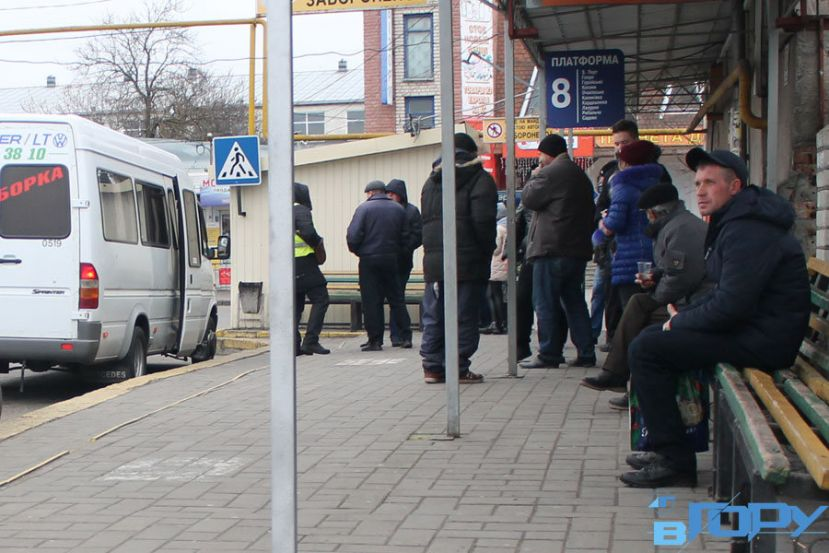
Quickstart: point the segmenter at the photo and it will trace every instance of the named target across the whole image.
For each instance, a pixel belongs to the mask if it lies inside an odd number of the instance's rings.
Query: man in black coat
[[[631,487],[692,486],[696,485],[696,461],[693,445],[685,439],[685,430],[674,394],[678,377],[681,373],[702,368],[713,368],[717,361],[769,370],[787,367],[793,363],[808,324],[810,309],[810,292],[805,259],[801,246],[789,232],[794,222],[794,210],[787,201],[768,190],[749,185],[745,163],[730,151],[693,148],[686,156],[686,164],[695,171],[696,195],[701,216],[711,216],[705,242],[707,276],[716,285],[711,292],[678,313],[669,305],[672,316],[663,326],[649,327],[632,342],[629,352],[632,386],[638,398],[654,451],[629,454],[627,462],[638,471],[622,474],[620,479]]]
[[[458,331],[459,379],[460,383],[475,383],[483,381],[483,377],[469,370],[471,357],[478,348],[480,338],[478,324],[481,299],[489,278],[492,253],[495,249],[497,189],[493,179],[483,168],[474,140],[466,133],[457,133],[454,138],[456,162],[455,171],[457,270],[458,288]],[[423,360],[424,380],[427,384],[445,382],[445,359],[443,285],[443,247],[442,166],[438,160],[422,190],[421,203],[423,223],[424,271],[425,288],[423,302],[423,329],[420,353]]]
[[[422,219],[419,209],[408,201],[406,185],[404,181],[397,179],[392,179],[387,183],[386,188],[387,195],[404,208],[406,216],[405,228],[406,227],[407,240],[402,249],[398,254],[398,283],[404,298],[406,288],[413,265],[413,253],[422,243]],[[407,333],[396,326],[394,313],[390,315],[390,338],[393,347],[412,348],[412,343],[411,327]]]
[[[398,254],[407,242],[405,223],[405,209],[386,195],[384,182],[371,180],[365,188],[367,200],[358,206],[348,227],[346,239],[349,250],[360,258],[359,267],[360,290],[368,341],[360,346],[363,351],[381,351],[385,324],[383,309],[384,298],[388,301],[391,313],[402,333],[411,337],[411,323],[397,279]]]
[[[295,234],[294,241],[295,259],[294,263],[295,281],[295,353],[298,355],[327,354],[331,352],[319,343],[319,337],[329,304],[329,297],[327,289],[327,282],[319,267],[320,262],[324,260],[323,240],[317,233],[313,223],[311,198],[308,187],[300,183],[294,183],[293,188],[294,203],[293,212]],[[299,324],[304,307],[306,296],[312,305],[308,320],[304,339],[300,342]]]

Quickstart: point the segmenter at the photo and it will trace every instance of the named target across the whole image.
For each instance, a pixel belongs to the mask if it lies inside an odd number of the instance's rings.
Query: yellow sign
[[[428,4],[430,0],[292,0],[292,13],[330,12],[343,11],[398,8],[413,6],[419,6]]]
[[[648,140],[661,147],[680,147],[705,146],[705,133],[691,133],[689,134],[673,134],[655,135],[641,134],[639,138],[642,140]],[[596,147],[603,148],[614,148],[612,136],[604,135],[595,137],[596,143]]]
[[[515,138],[516,142],[530,142],[539,140],[540,126],[539,118],[535,117],[520,117],[515,119]],[[506,143],[506,118],[483,118],[483,143]]]

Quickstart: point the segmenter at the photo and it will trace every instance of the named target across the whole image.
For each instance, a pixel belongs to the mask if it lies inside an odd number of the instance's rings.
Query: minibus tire
[[[191,355],[191,359],[192,363],[197,363],[213,359],[217,349],[217,335],[216,337],[217,322],[216,318],[211,316],[208,323],[203,339]]]
[[[133,378],[147,374],[147,340],[145,332],[141,327],[136,326],[133,331],[132,341],[128,352],[125,358],[120,362],[125,370],[127,379]]]

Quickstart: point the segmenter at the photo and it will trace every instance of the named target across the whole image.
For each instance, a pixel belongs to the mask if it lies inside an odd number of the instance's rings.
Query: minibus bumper
[[[85,364],[93,362],[97,354],[101,332],[101,322],[78,321],[78,337],[74,339],[59,339],[51,338],[47,339],[33,338],[0,337],[0,359],[12,362],[48,362],[52,364],[63,364],[74,363]]]

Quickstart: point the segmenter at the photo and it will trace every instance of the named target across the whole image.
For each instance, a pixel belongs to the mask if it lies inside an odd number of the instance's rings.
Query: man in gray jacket
[[[581,385],[601,391],[625,392],[630,373],[628,363],[628,345],[646,327],[653,324],[661,324],[668,320],[667,304],[683,305],[694,297],[702,294],[711,287],[704,283],[705,275],[704,242],[707,230],[707,224],[686,209],[684,203],[678,199],[678,190],[671,184],[659,184],[644,191],[636,207],[646,210],[649,222],[646,233],[655,240],[653,248],[655,269],[650,274],[637,274],[637,282],[649,292],[633,295],[626,307],[612,340],[612,345],[601,371],[597,376],[583,378]],[[618,402],[611,401],[611,407],[617,408]]]

